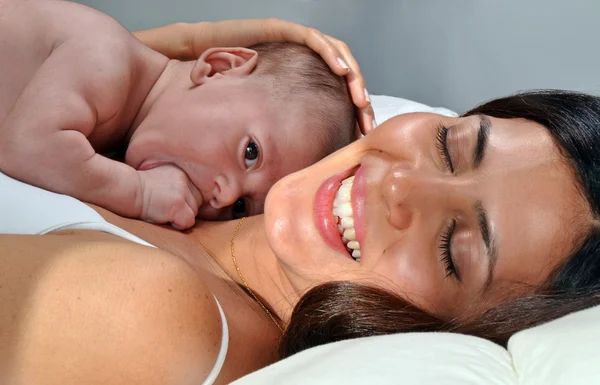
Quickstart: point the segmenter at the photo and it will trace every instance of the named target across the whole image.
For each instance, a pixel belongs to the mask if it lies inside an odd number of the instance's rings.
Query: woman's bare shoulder
[[[0,272],[0,306],[5,309],[0,316],[0,329],[9,333],[0,346],[0,366],[11,365],[14,373],[27,377],[13,378],[9,383],[58,383],[65,384],[91,382],[98,383],[159,384],[201,383],[213,366],[221,345],[221,318],[213,295],[190,266],[175,256],[160,250],[135,244],[101,233],[78,231],[58,235],[38,236],[0,236],[0,261],[3,267]],[[14,350],[21,352],[15,360]]]

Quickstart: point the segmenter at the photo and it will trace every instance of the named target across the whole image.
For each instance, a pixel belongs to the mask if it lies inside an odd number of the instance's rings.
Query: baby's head
[[[145,134],[140,133],[135,147],[143,149],[130,165],[136,167],[155,158],[162,157],[182,168],[201,192],[203,199],[197,218],[208,220],[225,220],[262,213],[267,192],[276,181],[289,174],[312,164],[354,140],[356,115],[345,79],[334,74],[320,56],[307,47],[290,43],[267,43],[248,48],[219,48],[208,50],[194,63],[181,63],[189,66],[188,77],[197,87],[189,85],[168,94],[166,91],[155,104],[154,115],[151,110],[146,120],[151,122]],[[135,133],[130,146],[134,145]]]
[[[356,137],[356,114],[345,78],[335,75],[317,53],[303,45],[291,43],[263,43],[249,48],[258,53],[258,61],[255,69],[251,75],[270,88],[273,103],[283,111],[287,109],[297,113],[298,124],[296,126],[313,147],[313,159],[309,150],[306,154],[307,166],[351,143]]]

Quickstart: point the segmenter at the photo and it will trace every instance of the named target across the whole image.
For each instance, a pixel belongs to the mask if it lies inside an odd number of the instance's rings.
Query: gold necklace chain
[[[236,236],[242,225],[245,218],[242,217],[239,222],[233,234],[230,242],[232,259],[238,275],[243,284],[246,289],[252,296],[255,300],[263,309],[278,329],[283,333],[283,329],[272,313],[263,303],[258,297],[250,288],[248,284],[244,278],[239,267],[238,266],[234,250],[234,241]]]

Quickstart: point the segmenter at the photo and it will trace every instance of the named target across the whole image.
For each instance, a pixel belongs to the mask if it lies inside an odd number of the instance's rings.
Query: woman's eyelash
[[[452,173],[454,173],[454,169],[448,148],[447,143],[448,131],[450,130],[442,124],[440,124],[436,130],[436,146],[440,155],[446,166],[450,171]]]
[[[442,234],[439,247],[442,255],[442,260],[445,264],[446,276],[455,275],[460,282],[460,278],[454,264],[451,252],[451,245],[452,237],[457,225],[457,221],[453,219],[452,221]]]

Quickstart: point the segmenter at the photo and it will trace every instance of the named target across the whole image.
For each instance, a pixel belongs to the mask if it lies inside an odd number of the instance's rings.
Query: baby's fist
[[[148,170],[138,171],[141,180],[142,190],[142,212],[141,219],[156,223],[170,223],[176,229],[183,230],[192,227],[195,223],[195,218],[202,203],[202,196],[196,187],[180,168],[172,164],[164,164]]]

